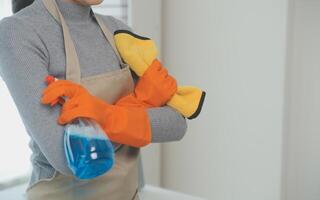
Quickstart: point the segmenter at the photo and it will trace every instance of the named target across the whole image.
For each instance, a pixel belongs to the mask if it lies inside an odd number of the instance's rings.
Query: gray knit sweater
[[[31,158],[33,169],[30,185],[40,180],[51,178],[56,170],[65,175],[72,175],[67,165],[63,148],[63,127],[56,123],[60,108],[58,106],[51,108],[40,103],[41,93],[46,86],[43,81],[47,74],[53,75],[60,79],[65,79],[65,54],[61,27],[48,12],[43,5],[41,0],[36,0],[32,5],[12,16],[1,20],[0,25],[0,74],[9,89],[21,116],[27,131],[31,138],[30,147],[33,153]],[[90,7],[82,6],[57,0],[58,5],[68,24],[80,61],[82,77],[94,75],[108,71],[119,69],[117,58],[94,19],[90,14]],[[186,132],[186,121],[179,113],[168,107],[148,109],[148,114],[151,122],[153,142],[167,142],[180,140]],[[118,29],[130,29],[126,25],[110,16],[101,16],[104,22],[112,32]]]

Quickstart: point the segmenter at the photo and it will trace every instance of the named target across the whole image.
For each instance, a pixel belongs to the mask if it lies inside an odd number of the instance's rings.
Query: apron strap
[[[81,73],[79,60],[76,51],[74,44],[71,37],[69,29],[65,20],[59,9],[59,8],[55,0],[42,0],[45,6],[49,12],[56,20],[58,22],[61,24],[64,38],[65,51],[66,57],[66,79],[69,80],[73,81],[77,83],[80,83],[81,77]],[[92,13],[101,29],[107,40],[110,44],[112,48],[118,59],[121,68],[123,68],[127,66],[122,60],[122,59],[116,47],[116,46],[113,35],[110,31],[105,25],[99,17],[97,17],[92,11]]]
[[[61,13],[55,0],[42,0],[44,4],[47,9],[56,20],[61,24],[64,38],[65,51],[66,57],[66,79],[78,83],[80,83],[81,77],[80,66],[77,54],[70,34],[69,29]]]
[[[106,38],[109,42],[111,46],[118,58],[119,62],[121,66],[122,67],[126,66],[122,60],[122,59],[116,47],[116,44],[115,43],[113,34],[111,32],[98,16],[97,16],[92,12],[98,24],[102,30]]]

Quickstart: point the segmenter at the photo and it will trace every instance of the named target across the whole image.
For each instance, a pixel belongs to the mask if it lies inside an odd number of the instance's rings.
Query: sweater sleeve
[[[148,109],[148,114],[150,121],[151,125],[152,137],[152,143],[161,143],[181,140],[184,136],[187,130],[187,124],[186,120],[182,115],[172,108],[168,106],[163,106],[165,107],[153,108]],[[128,30],[133,32],[131,28],[127,25],[119,20],[113,18],[114,22],[115,22],[118,29]],[[137,80],[138,78],[135,74],[133,79]]]
[[[30,26],[26,25],[20,20],[12,17],[8,17],[0,21],[0,74],[7,86],[19,112],[30,137],[34,140],[50,164],[59,172],[66,175],[71,175],[71,171],[68,168],[63,148],[63,127],[56,123],[60,108],[57,106],[51,108],[40,103],[42,91],[46,86],[43,80],[48,73],[49,56],[46,48],[40,37],[37,34]]]

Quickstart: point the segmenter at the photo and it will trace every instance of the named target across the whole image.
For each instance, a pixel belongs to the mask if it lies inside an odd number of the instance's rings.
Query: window
[[[29,159],[30,155],[30,151],[28,147],[28,143],[29,139],[17,110],[6,86],[4,82],[0,78],[0,112],[1,129],[0,152],[1,163],[0,168],[0,187],[6,183],[10,183],[21,179],[21,177],[25,177],[29,173],[30,169],[30,163]],[[11,15],[11,0],[2,0],[0,3],[0,19],[4,18],[3,17]]]
[[[0,151],[0,190],[8,186],[16,184],[22,181],[26,181],[31,169],[30,158],[31,153],[28,147],[29,138],[26,132],[23,124],[18,112],[7,88],[5,84],[0,77],[0,116],[1,128]],[[103,4],[94,7],[95,11],[103,14],[112,15],[125,22],[128,22],[127,9],[127,0],[106,0]],[[11,15],[11,0],[0,0],[0,20],[4,17]]]
[[[101,5],[94,7],[94,11],[98,13],[104,14],[111,15],[121,20],[126,23],[128,22],[128,0],[105,0]]]
[[[0,19],[4,18],[3,17],[11,15],[11,1],[9,0],[1,0],[0,3]]]

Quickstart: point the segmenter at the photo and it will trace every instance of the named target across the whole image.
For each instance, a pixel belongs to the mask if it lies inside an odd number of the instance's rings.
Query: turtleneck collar
[[[91,12],[91,8],[90,6],[86,6],[70,2],[66,2],[65,0],[56,0],[58,6],[62,14],[67,21],[78,22],[85,22],[89,21],[92,17]]]

